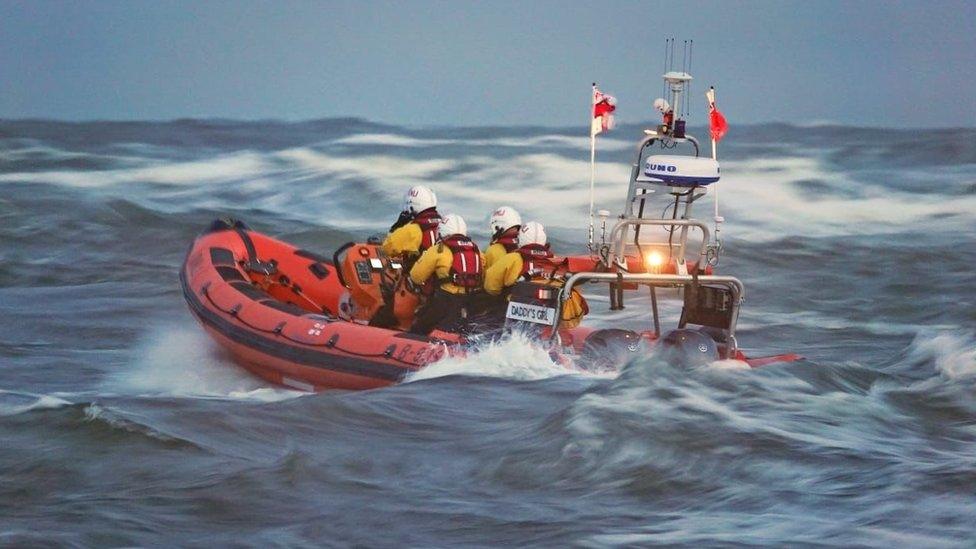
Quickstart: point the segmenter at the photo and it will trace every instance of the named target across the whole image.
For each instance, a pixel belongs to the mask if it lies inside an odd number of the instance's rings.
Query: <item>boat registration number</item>
[[[556,313],[555,308],[534,305],[514,302],[509,302],[506,317],[508,319],[523,321],[540,324],[553,325]]]

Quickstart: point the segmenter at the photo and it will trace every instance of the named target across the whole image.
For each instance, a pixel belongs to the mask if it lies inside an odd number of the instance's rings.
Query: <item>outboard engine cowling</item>
[[[699,331],[691,329],[676,329],[666,334],[661,341],[661,348],[668,362],[680,366],[690,368],[705,366],[720,359],[715,341],[707,335]]]
[[[619,367],[635,356],[641,348],[642,339],[639,333],[629,330],[612,328],[596,330],[587,336],[581,352],[581,356],[588,366],[586,369],[600,370]]]

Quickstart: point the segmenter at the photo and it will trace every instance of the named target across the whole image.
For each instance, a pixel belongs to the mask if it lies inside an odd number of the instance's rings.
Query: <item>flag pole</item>
[[[594,82],[591,89],[590,130],[590,140],[591,150],[590,161],[591,165],[590,176],[590,193],[589,216],[588,243],[588,250],[593,251],[594,231],[594,199],[595,177],[595,133],[593,127],[596,92],[596,83]]]
[[[720,243],[719,235],[720,231],[720,225],[724,220],[719,213],[719,182],[714,183],[714,214],[715,240],[716,244]],[[705,93],[708,101],[710,114],[715,110],[715,91],[713,86]],[[712,153],[712,159],[717,161],[717,141],[712,133],[711,145]]]

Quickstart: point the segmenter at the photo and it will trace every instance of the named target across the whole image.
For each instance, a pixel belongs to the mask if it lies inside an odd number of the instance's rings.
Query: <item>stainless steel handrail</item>
[[[618,273],[578,272],[570,276],[560,290],[559,296],[560,302],[566,302],[573,288],[580,281],[598,281],[636,283],[657,286],[674,286],[688,284],[696,280],[702,284],[717,284],[727,286],[732,290],[737,307],[745,297],[744,284],[737,277],[722,275],[701,275],[696,277],[691,275],[643,273]]]
[[[624,253],[627,243],[624,241],[625,235],[621,234],[624,229],[628,227],[642,225],[675,226],[692,227],[700,229],[703,234],[699,255],[707,260],[708,248],[711,238],[710,231],[706,223],[693,219],[648,219],[626,218],[617,223],[611,232],[611,240],[614,244],[612,252],[614,262],[620,265],[624,257]]]
[[[696,281],[701,284],[712,284],[725,286],[732,291],[734,310],[729,328],[729,332],[726,353],[728,357],[733,357],[737,349],[737,343],[735,337],[735,331],[739,309],[745,295],[744,284],[736,277],[719,275],[702,275],[698,276],[674,274],[664,274],[642,273],[634,274],[626,273],[613,273],[579,272],[570,276],[559,291],[555,317],[551,338],[554,342],[558,336],[558,324],[562,317],[562,311],[565,303],[570,298],[572,291],[577,284],[584,281],[620,282],[642,284],[665,287],[682,286]]]

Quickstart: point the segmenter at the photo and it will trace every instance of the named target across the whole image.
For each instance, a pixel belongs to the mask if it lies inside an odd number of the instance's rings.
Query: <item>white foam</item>
[[[976,379],[976,339],[973,335],[960,332],[939,332],[937,333],[922,333],[918,335],[911,345],[910,357],[917,360],[932,360],[938,373],[943,377],[950,380]]]
[[[401,181],[409,181],[413,182],[428,181],[438,172],[451,169],[456,166],[457,161],[452,159],[414,160],[388,155],[373,155],[349,157],[328,154],[304,147],[283,150],[274,154],[276,158],[292,162],[300,171],[295,175],[300,177],[315,176],[327,176],[340,182],[352,179],[360,180],[397,181],[399,186]]]
[[[0,181],[24,181],[96,188],[136,183],[163,183],[137,192],[128,189],[128,199],[155,210],[166,211],[199,208],[254,207],[255,202],[278,214],[316,224],[338,224],[365,232],[386,228],[389,218],[377,219],[377,207],[349,207],[356,204],[376,206],[376,196],[388,197],[392,208],[404,188],[420,184],[431,185],[439,195],[442,211],[460,213],[476,228],[498,204],[516,205],[525,218],[538,220],[555,230],[584,230],[589,200],[588,139],[584,136],[547,135],[485,139],[426,139],[388,133],[354,135],[314,147],[298,147],[272,152],[242,151],[192,161],[166,162],[151,158],[126,157],[126,166],[110,170],[23,172],[0,174]],[[726,234],[759,242],[788,235],[827,236],[882,234],[919,225],[931,230],[972,230],[972,212],[976,210],[976,196],[963,195],[947,201],[943,195],[892,190],[885,181],[863,182],[830,165],[823,148],[810,153],[783,151],[781,157],[723,161],[723,180],[712,189],[720,189]],[[596,205],[618,214],[631,169],[626,163],[598,161],[595,194]],[[415,147],[437,145],[464,145],[472,148],[467,154],[433,149],[421,159],[392,154],[351,155],[328,148],[335,144]],[[822,182],[826,191],[812,195],[794,183],[805,180]],[[601,150],[633,146],[628,140],[600,140]],[[526,149],[522,154],[498,156],[486,146]],[[697,209],[699,218],[710,218],[711,198],[705,198]],[[233,182],[233,193],[216,194],[212,186]],[[581,151],[579,155],[564,156],[567,147]]]
[[[719,370],[750,370],[751,366],[745,361],[733,359],[726,359],[715,361],[709,364],[709,367]]]
[[[571,160],[555,154],[526,154],[500,161],[492,157],[475,155],[458,158],[413,160],[389,155],[338,156],[307,148],[293,148],[275,153],[276,160],[291,163],[293,168],[286,172],[291,181],[314,178],[329,182],[317,189],[301,191],[301,201],[289,200],[292,215],[298,213],[307,219],[322,220],[324,208],[328,208],[328,195],[338,189],[345,193],[364,192],[347,188],[351,185],[374,185],[382,188],[382,192],[398,196],[401,189],[420,184],[433,186],[438,195],[442,212],[456,212],[469,219],[469,225],[476,225],[501,203],[517,204],[524,217],[541,220],[551,227],[581,227],[588,202],[589,163],[585,160]],[[598,202],[608,203],[619,198],[619,181],[626,181],[629,172],[625,165],[603,164],[598,166],[596,194]],[[329,213],[329,219],[376,226],[375,209],[363,208],[358,211],[335,211]],[[444,174],[461,166],[465,169],[446,180]],[[573,215],[554,215],[555,210]],[[392,191],[390,183],[395,181],[397,187]]]
[[[35,410],[54,409],[73,404],[71,402],[51,395],[43,395],[28,393],[0,390],[0,416],[10,416],[24,413]]]
[[[267,383],[253,376],[229,360],[221,357],[215,345],[197,325],[189,322],[185,325],[168,325],[150,326],[136,352],[136,358],[130,366],[119,372],[107,381],[105,389],[118,393],[139,395],[224,398],[275,401],[287,399],[307,394],[303,392],[272,387]]]
[[[522,334],[513,334],[499,341],[486,344],[468,352],[465,356],[449,357],[430,365],[411,375],[405,381],[410,382],[454,375],[501,378],[523,381],[532,381],[567,375],[575,375],[589,377],[613,377],[616,373],[607,372],[597,373],[584,371],[570,364],[562,364],[554,361],[547,350]]]
[[[0,182],[26,182],[49,183],[73,187],[90,188],[104,187],[126,183],[141,182],[186,185],[209,183],[255,177],[267,171],[268,167],[265,163],[263,156],[257,153],[247,151],[198,161],[180,162],[152,162],[140,167],[108,170],[26,172],[0,174]]]
[[[442,139],[424,139],[401,135],[386,133],[374,133],[370,134],[358,134],[337,139],[331,142],[334,144],[363,146],[414,147],[419,147],[443,145],[448,145],[456,143],[456,140]]]
[[[834,236],[864,234],[882,234],[914,224],[924,224],[927,230],[937,227],[954,228],[967,222],[976,208],[976,197],[962,197],[947,202],[943,196],[896,191],[886,187],[883,181],[868,183],[853,180],[843,173],[831,170],[820,158],[785,156],[780,158],[739,161],[723,161],[723,178],[719,185],[722,210],[726,217],[728,232],[743,238],[759,240],[794,234],[813,236]],[[802,180],[817,180],[834,189],[819,197],[812,197],[791,183]],[[853,199],[838,191],[856,192],[859,196]]]
[[[336,144],[414,148],[444,146],[489,147],[522,148],[531,147],[557,147],[577,149],[581,151],[588,151],[590,144],[589,136],[570,136],[554,134],[526,137],[510,137],[479,139],[471,139],[419,138],[387,133],[374,133],[370,134],[359,134],[338,139],[331,143]],[[599,151],[616,151],[633,147],[633,143],[625,140],[606,138],[599,138],[598,147]]]
[[[723,162],[724,180],[719,184],[727,234],[760,241],[795,234],[811,236],[837,236],[855,234],[881,234],[923,222],[927,228],[953,229],[966,222],[976,208],[976,197],[963,197],[947,202],[944,197],[890,190],[881,181],[871,184],[853,180],[844,174],[830,169],[821,158],[786,156],[778,158]],[[572,159],[555,153],[533,152],[501,159],[480,152],[466,156],[415,160],[389,155],[337,156],[305,147],[276,152],[276,160],[293,163],[292,169],[282,172],[295,180],[314,177],[334,183],[321,189],[325,194],[350,183],[374,185],[386,192],[394,180],[398,189],[419,184],[431,185],[438,193],[443,211],[454,211],[471,220],[481,220],[489,210],[502,203],[517,205],[525,218],[536,219],[551,227],[565,229],[583,228],[588,207],[589,163],[585,155]],[[616,209],[631,171],[628,165],[601,161],[597,164],[596,205]],[[819,180],[832,189],[813,199],[791,183],[801,180]],[[711,206],[706,199],[699,214],[706,216]],[[357,223],[369,224],[371,219],[365,216],[355,216]],[[854,190],[859,195],[855,200],[846,196]],[[542,136],[539,140],[565,136]],[[316,207],[316,215],[321,216],[321,208]],[[335,212],[343,217],[351,212]]]

